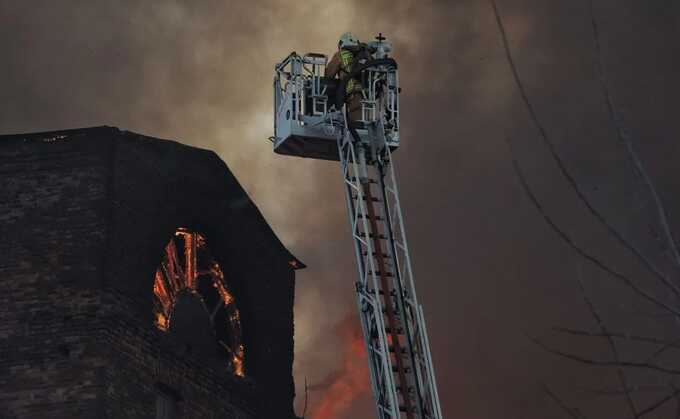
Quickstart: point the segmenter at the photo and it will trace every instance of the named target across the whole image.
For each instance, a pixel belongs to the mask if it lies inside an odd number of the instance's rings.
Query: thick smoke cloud
[[[523,334],[541,335],[553,325],[591,325],[571,278],[580,268],[597,298],[607,309],[630,299],[604,275],[580,262],[546,226],[522,194],[512,171],[505,138],[513,140],[516,155],[547,210],[581,244],[632,275],[644,276],[641,269],[586,213],[560,175],[530,121],[511,78],[490,6],[486,1],[253,1],[77,1],[61,2],[0,0],[0,133],[61,129],[105,124],[215,150],[232,169],[286,245],[310,267],[297,276],[295,373],[300,413],[307,378],[311,409],[322,409],[323,389],[342,382],[351,341],[341,329],[355,309],[352,284],[355,271],[337,164],[273,155],[268,138],[272,133],[272,67],[292,50],[332,53],[339,34],[350,29],[365,40],[382,31],[394,42],[402,85],[403,146],[395,158],[419,289],[425,309],[445,417],[557,417],[558,411],[540,389],[540,383],[604,385],[612,378],[552,357],[528,341]],[[648,231],[649,210],[632,211],[642,199],[606,114],[597,79],[586,1],[498,0],[519,70],[540,117],[575,176],[598,207],[650,254],[662,254]],[[669,0],[644,2],[604,0],[595,2],[612,85],[628,125],[672,215],[680,212],[675,171],[678,159],[677,127],[679,6]],[[332,414],[334,419],[372,416],[371,395],[365,394]],[[605,353],[600,346],[585,347],[567,339],[561,345],[595,354]],[[572,403],[600,407],[581,393],[568,393]]]

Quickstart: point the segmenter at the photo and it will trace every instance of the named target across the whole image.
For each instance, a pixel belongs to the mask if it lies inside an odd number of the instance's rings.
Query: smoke
[[[478,196],[477,166],[497,167],[492,142],[481,140],[497,136],[486,120],[502,113],[513,88],[497,72],[498,63],[486,58],[498,43],[493,22],[484,2],[415,0],[366,2],[362,1],[201,1],[168,0],[163,2],[125,1],[16,2],[0,0],[0,93],[0,133],[52,130],[104,124],[214,150],[227,163],[280,238],[309,268],[297,274],[295,317],[295,373],[297,412],[301,412],[304,379],[328,385],[321,402],[314,404],[315,414],[340,415],[353,404],[356,416],[372,415],[365,358],[351,352],[361,346],[353,328],[338,330],[356,310],[353,284],[356,273],[339,169],[337,164],[275,155],[267,138],[272,134],[272,72],[274,64],[292,51],[333,53],[340,33],[350,30],[365,41],[382,32],[393,42],[400,67],[403,148],[396,157],[403,199],[415,251],[414,259],[427,315],[432,315],[433,354],[443,384],[458,384],[450,370],[459,370],[448,355],[457,336],[447,329],[464,330],[469,326],[447,322],[452,305],[447,280],[454,270],[462,278],[474,275],[441,251],[451,251],[474,264],[478,257],[456,243],[475,243],[477,232],[438,221],[465,218],[478,210],[455,197]],[[532,19],[517,11],[508,17],[514,41],[523,43]],[[461,183],[455,173],[467,171],[472,180]],[[461,236],[456,242],[443,245],[440,237]],[[443,388],[442,399],[451,397]]]
[[[342,352],[342,359],[337,370],[331,372],[319,383],[308,387],[313,398],[316,394],[321,394],[321,398],[317,402],[313,402],[310,412],[310,419],[341,419],[351,410],[355,401],[366,394],[369,390],[369,376],[367,362],[367,356],[363,337],[358,318],[352,314],[342,319],[335,327],[335,333]]]
[[[629,256],[611,251],[590,219],[581,214],[539,142],[518,97],[504,56],[488,1],[320,1],[217,1],[22,1],[0,0],[0,133],[29,132],[105,124],[215,150],[235,174],[283,242],[310,268],[297,273],[295,317],[295,371],[297,412],[301,412],[305,377],[325,389],[312,390],[314,415],[367,417],[375,411],[365,402],[368,379],[364,359],[352,352],[359,340],[348,316],[356,311],[353,283],[356,274],[338,165],[275,155],[267,138],[272,134],[272,66],[292,51],[332,53],[342,32],[350,30],[366,41],[381,31],[395,44],[395,57],[400,64],[402,147],[394,155],[420,299],[423,303],[445,416],[489,418],[506,417],[553,417],[554,410],[537,399],[534,383],[570,377],[571,370],[528,344],[522,333],[575,321],[570,258],[521,196],[511,170],[503,137],[516,138],[519,158],[546,207],[582,241],[614,261],[628,261]],[[616,177],[622,162],[607,121],[593,63],[589,23],[584,2],[548,2],[540,0],[498,0],[522,78],[542,120],[581,183],[593,186],[593,199],[608,217],[618,217],[630,208],[622,198],[625,182]],[[596,2],[602,20],[603,48],[612,76],[612,88],[633,132],[645,135],[643,154],[655,179],[667,179],[660,192],[673,205],[668,212],[680,213],[675,182],[678,156],[676,119],[680,61],[676,52],[678,1],[646,2],[603,0]],[[363,375],[363,385],[351,378]]]

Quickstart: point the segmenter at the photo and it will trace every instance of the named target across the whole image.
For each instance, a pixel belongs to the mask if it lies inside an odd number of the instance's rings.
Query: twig
[[[490,0],[502,40],[506,57],[521,97],[529,113],[534,124],[538,130],[543,141],[557,165],[560,171],[580,200],[588,210],[607,230],[612,235],[625,247],[635,255],[649,271],[653,274],[668,287],[680,298],[680,290],[635,247],[627,240],[606,220],[602,214],[593,207],[572,175],[565,166],[564,162],[558,153],[555,146],[548,136],[546,131],[539,120],[532,104],[529,99],[519,75],[511,53],[504,26],[498,10],[497,5],[495,0]]]
[[[676,389],[675,388],[674,392],[663,398],[654,403],[645,409],[642,410],[636,418],[641,418],[657,409],[670,400],[676,397],[680,392],[680,390]]]
[[[619,139],[625,146],[629,156],[636,170],[640,175],[648,188],[653,199],[659,221],[672,254],[672,260],[678,269],[680,269],[680,256],[668,222],[667,214],[662,202],[641,160],[635,151],[630,136],[621,123],[622,119],[616,109],[610,90],[604,67],[604,62],[602,55],[599,32],[593,9],[593,0],[588,0],[594,42],[594,46],[600,83],[606,103],[610,118],[615,127]]]
[[[569,407],[555,394],[551,391],[547,385],[543,384],[543,389],[546,394],[564,411],[573,419],[584,419],[585,417],[577,409],[573,409]]]
[[[645,362],[650,362],[658,358],[658,357],[669,349],[673,348],[677,348],[677,344],[669,343],[668,343],[657,350],[648,357],[646,358]]]
[[[643,369],[660,372],[672,375],[680,375],[680,370],[666,367],[657,364],[629,361],[606,361],[590,359],[588,358],[554,349],[548,346],[539,340],[528,335],[526,337],[546,351],[553,354],[584,364],[603,367],[627,367]]]
[[[610,332],[606,333],[599,333],[579,330],[561,327],[553,327],[552,330],[562,333],[580,336],[594,337],[609,338],[609,337],[614,338],[632,341],[643,342],[658,345],[662,345],[669,348],[680,349],[680,340],[672,342],[653,337]]]
[[[633,393],[650,392],[656,393],[657,392],[664,392],[668,390],[668,386],[653,386],[631,386],[626,389],[622,390],[604,389],[586,388],[582,388],[578,391],[585,393],[592,393],[596,395],[605,396],[619,396],[623,395],[625,391]]]
[[[616,344],[613,338],[610,336],[603,319],[598,312],[594,304],[588,296],[581,278],[580,268],[577,276],[576,274],[576,280],[579,286],[580,291],[584,300],[603,335],[605,335],[611,350],[615,362],[620,363],[620,358]],[[637,419],[639,415],[633,399],[628,389],[627,379],[623,368],[619,365],[617,368],[617,374],[628,405],[633,415],[633,417]]]
[[[680,311],[658,299],[638,286],[626,276],[610,268],[601,261],[576,245],[572,240],[552,219],[545,211],[530,188],[516,160],[512,151],[512,146],[509,140],[507,142],[511,152],[513,167],[527,196],[548,224],[562,239],[567,244],[580,255],[594,264],[604,271],[612,275],[645,299],[675,315],[680,317]]]

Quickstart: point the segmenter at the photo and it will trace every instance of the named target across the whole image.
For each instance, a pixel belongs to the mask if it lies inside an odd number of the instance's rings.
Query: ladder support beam
[[[358,280],[356,284],[357,300],[368,356],[371,383],[376,401],[377,419],[442,419],[428,339],[426,333],[422,308],[417,300],[411,265],[390,151],[388,147],[377,151],[356,140],[346,128],[338,137],[338,147],[358,271]]]

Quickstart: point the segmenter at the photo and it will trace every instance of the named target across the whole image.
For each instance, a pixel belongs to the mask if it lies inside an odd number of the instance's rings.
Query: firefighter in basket
[[[370,59],[370,54],[365,44],[361,43],[352,33],[346,32],[340,38],[338,44],[338,50],[327,64],[325,72],[325,77],[344,79],[351,73],[353,68],[359,64],[363,63]],[[348,124],[356,127],[358,122],[362,119],[362,109],[363,89],[361,81],[361,76],[358,75],[353,78],[347,80],[345,88],[345,101],[349,118]]]

